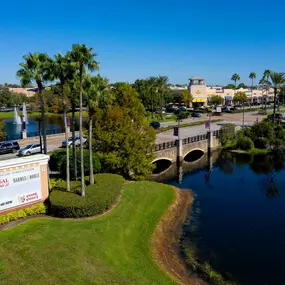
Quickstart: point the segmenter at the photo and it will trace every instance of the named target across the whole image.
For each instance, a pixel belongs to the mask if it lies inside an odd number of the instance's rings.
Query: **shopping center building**
[[[236,92],[243,92],[246,94],[249,103],[259,103],[266,102],[273,101],[274,91],[271,87],[268,91],[267,89],[261,87],[253,90],[241,88],[236,90],[230,89],[226,89],[222,86],[207,86],[205,83],[205,79],[198,76],[194,76],[189,79],[189,83],[188,87],[180,87],[172,86],[171,89],[174,94],[179,94],[183,90],[189,90],[193,97],[193,102],[192,100],[193,105],[206,106],[211,105],[211,97],[216,96],[221,96],[224,100],[224,104],[231,105],[233,101],[233,98]]]

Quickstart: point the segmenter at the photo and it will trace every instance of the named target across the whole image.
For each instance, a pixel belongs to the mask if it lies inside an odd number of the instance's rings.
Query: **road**
[[[199,126],[194,126],[184,127],[180,129],[180,136],[182,139],[185,138],[206,133],[208,129],[206,129],[204,125],[197,125]],[[172,141],[177,139],[177,136],[173,136],[173,130],[170,130],[156,135],[156,143],[164,143],[162,142]],[[232,121],[226,120],[225,121],[214,123],[211,124],[211,131],[218,130],[225,124],[228,123],[234,124],[238,126],[241,126],[240,122],[236,121]],[[252,123],[254,122],[245,122],[245,125],[249,126],[254,124]]]
[[[216,130],[220,129],[223,124],[228,123],[232,123],[238,126],[242,125],[243,118],[243,114],[241,113],[232,114],[228,113],[223,113],[222,116],[212,116],[212,120],[218,119],[222,119],[224,121],[211,124],[211,129]],[[180,131],[181,138],[184,138],[206,133],[207,129],[206,131],[204,124],[203,125],[193,126],[181,128]],[[49,136],[47,138],[48,147],[48,151],[52,151],[57,149],[61,146],[61,142],[64,140],[64,136],[62,133],[61,135]],[[257,112],[246,112],[244,116],[245,125],[251,125],[258,120],[260,121],[267,116],[262,115],[258,115]],[[177,137],[173,136],[173,130],[162,133],[156,135],[156,143],[160,143],[170,141],[177,139]],[[182,123],[189,123],[203,121],[210,119],[207,114],[201,114],[201,118],[192,118],[184,119]],[[19,140],[20,147],[24,147],[26,145],[30,143],[39,143],[39,138],[36,137],[23,140]],[[4,155],[0,155],[0,160],[4,160],[18,157],[14,154],[6,154]],[[176,125],[178,123],[174,121],[170,122],[161,123],[161,127],[166,127]],[[280,108],[280,110],[285,110],[285,108]]]
[[[58,135],[54,136],[51,136],[47,137],[48,152],[53,151],[57,149],[61,146],[61,144],[64,139],[64,135]],[[30,138],[23,140],[18,140],[20,147],[23,147],[31,143],[39,143],[39,138],[37,137],[33,137],[35,138]],[[0,160],[4,160],[8,159],[15,158],[17,157],[15,153],[14,154],[10,153],[11,154],[4,154],[0,155]]]

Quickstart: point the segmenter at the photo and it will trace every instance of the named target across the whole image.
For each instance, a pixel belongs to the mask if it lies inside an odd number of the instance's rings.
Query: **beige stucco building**
[[[31,90],[33,88],[24,88],[18,87],[20,88],[15,88],[9,87],[9,91],[14,92],[12,93],[24,94],[28,97],[31,97],[35,95],[35,92]]]
[[[223,86],[206,86],[204,78],[198,76],[194,76],[189,79],[189,83],[188,87],[180,87],[172,86],[171,89],[174,94],[178,94],[183,90],[189,90],[193,97],[193,103],[196,103],[201,106],[208,106],[211,102],[211,96],[221,96],[224,100],[224,104],[231,104],[236,91],[237,92],[245,92],[246,96],[248,97],[248,101],[253,103],[256,102],[260,102],[268,100],[273,100],[273,89],[266,90],[261,88],[252,90],[250,89],[245,89],[241,88],[237,90],[229,89],[224,89]]]

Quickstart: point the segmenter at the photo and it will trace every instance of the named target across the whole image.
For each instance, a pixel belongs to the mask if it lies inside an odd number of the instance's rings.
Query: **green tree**
[[[186,103],[188,107],[190,106],[190,102],[194,101],[193,100],[193,97],[191,93],[187,90],[182,90],[179,94],[179,95],[181,99],[181,101],[182,101]]]
[[[99,75],[98,75],[94,77],[86,76],[84,83],[84,92],[86,93],[86,97],[88,109],[89,123],[88,121],[89,129],[89,171],[90,169],[89,176],[89,180],[90,184],[94,184],[93,159],[92,153],[93,149],[92,144],[92,138],[93,130],[92,132],[93,123],[97,108],[105,108],[109,101],[110,95],[109,97],[108,83],[107,79],[103,78]]]
[[[242,104],[243,108],[243,127],[244,125],[244,103],[248,102],[247,101],[247,97],[245,92],[239,92],[241,91],[237,92],[234,96],[233,101],[236,102],[240,102],[238,103]]]
[[[20,78],[21,84],[25,86],[29,85],[36,81],[36,85],[37,83],[40,102],[41,116],[41,121],[44,122],[45,116],[45,109],[43,96],[42,91],[44,88],[43,83],[49,80],[49,76],[48,67],[51,61],[47,54],[43,53],[28,53],[30,54],[23,56],[24,62],[20,63],[21,68],[17,72],[17,77]],[[44,123],[41,123],[42,130],[44,149],[44,153],[47,154],[47,149],[46,132]]]
[[[233,145],[236,138],[236,133],[235,131],[236,125],[232,124],[225,124],[221,127],[220,132],[219,139],[222,145],[230,144]]]
[[[94,133],[93,133],[96,144],[92,148],[102,156],[102,166],[105,171],[121,174],[128,178],[137,179],[141,179],[147,177],[151,172],[153,168],[151,163],[154,157],[155,137],[155,132],[145,121],[144,115],[145,111],[143,106],[138,98],[138,94],[134,88],[130,85],[125,83],[117,86],[112,92],[112,104],[109,104],[105,109],[99,108],[96,113]]]
[[[237,89],[242,89],[240,88],[246,89],[247,87],[244,83],[240,83],[237,87]]]
[[[234,96],[233,100],[234,102],[238,102],[242,104],[243,103],[247,102],[247,97],[245,92],[242,92],[241,91],[237,92]]]
[[[67,128],[68,130],[67,121],[67,97],[64,91],[65,87],[65,85],[73,76],[75,72],[75,70],[72,65],[70,57],[70,53],[64,56],[62,54],[58,53],[54,58],[50,66],[50,77],[54,79],[58,79],[59,81],[61,98],[63,107],[64,126],[65,132],[65,138],[66,142],[68,142],[68,135]],[[66,143],[66,167],[67,191],[70,191],[70,174],[69,153],[69,147],[68,143]]]
[[[235,89],[237,89],[236,86],[237,81],[241,80],[240,79],[240,78],[239,74],[236,73],[232,75],[231,80],[234,81],[235,85]]]
[[[148,85],[148,80],[144,79],[137,79],[134,83],[133,87],[135,88],[139,95],[139,98],[147,111],[152,109],[152,105],[151,90],[149,83]]]
[[[234,84],[229,84],[225,86],[224,85],[224,89],[235,89],[235,88]]]
[[[160,113],[161,119],[162,117],[162,108],[164,104],[165,106],[165,100],[166,94],[170,92],[170,89],[168,85],[168,80],[169,80],[167,76],[159,76],[156,80],[157,90],[159,97]]]
[[[83,122],[82,113],[82,104],[83,100],[82,96],[83,86],[83,77],[86,72],[89,71],[99,70],[99,63],[94,58],[98,55],[93,53],[93,49],[88,47],[83,44],[76,44],[72,46],[72,50],[70,54],[71,59],[74,67],[78,73],[79,79],[79,102],[80,114],[79,119],[80,147],[81,169],[81,184],[82,196],[85,196],[85,192],[84,169],[84,162],[83,145],[82,134],[83,136],[82,127],[82,120]]]
[[[73,140],[72,149],[72,158],[73,174],[73,178],[76,182],[77,178],[77,160],[76,155],[77,155],[75,143],[75,128],[76,122],[75,117],[76,107],[78,106],[79,100],[79,91],[78,93],[79,87],[79,83],[78,74],[74,74],[73,79],[68,81],[68,85],[70,94],[70,99],[72,115],[71,121],[72,131],[72,142]]]
[[[263,109],[264,99],[264,91],[267,91],[268,89],[267,80],[263,77],[262,77],[259,82],[259,84],[262,89],[262,107]],[[266,110],[267,94],[266,95],[265,106],[265,110]]]
[[[267,104],[268,95],[269,87],[267,83],[267,81],[268,83],[271,72],[271,70],[267,69],[266,69],[263,74],[263,78],[266,82],[265,85],[266,87],[266,83],[267,84],[266,93],[266,102]],[[265,108],[266,110],[267,105],[266,103]]]
[[[263,74],[263,78],[265,78],[268,82],[271,73],[272,71],[268,69],[266,69]]]
[[[212,96],[211,99],[211,103],[215,105],[222,105],[224,101],[224,100],[221,96],[215,95],[216,96]]]
[[[274,88],[274,101],[273,118],[273,123],[275,123],[276,119],[275,117],[276,113],[276,107],[277,99],[277,95],[280,90],[285,84],[285,73],[281,72],[271,72],[269,78],[268,84]]]
[[[152,119],[154,116],[154,110],[157,109],[158,103],[158,93],[157,82],[157,78],[153,76],[152,76],[147,79],[147,84],[149,85],[150,93],[152,104]]]
[[[3,121],[1,122],[0,123],[0,141],[4,141],[6,138],[6,133],[4,131],[4,127],[5,125]]]
[[[4,87],[5,88],[0,88],[0,106],[3,107],[11,106],[13,105],[12,94],[9,90],[8,88]]]

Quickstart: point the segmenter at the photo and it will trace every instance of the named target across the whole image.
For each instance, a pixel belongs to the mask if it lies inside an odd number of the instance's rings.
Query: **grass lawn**
[[[151,253],[151,237],[156,225],[174,198],[174,191],[168,186],[151,182],[133,182],[124,186],[123,196],[117,207],[105,215],[94,219],[80,220],[58,220],[50,218],[42,218],[33,219],[14,228],[0,232],[0,284],[48,284],[52,285],[57,284],[100,284],[104,285],[119,284],[142,285],[177,284],[160,270],[153,259]]]

